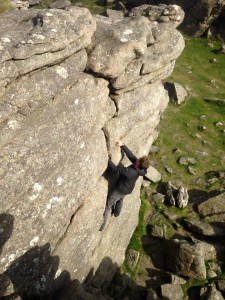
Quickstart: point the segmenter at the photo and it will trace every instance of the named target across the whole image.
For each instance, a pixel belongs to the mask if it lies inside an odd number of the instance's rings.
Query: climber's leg
[[[106,224],[107,220],[109,216],[112,211],[112,207],[114,207],[116,205],[117,201],[121,199],[122,195],[124,197],[118,189],[114,189],[109,195],[107,201],[106,207],[104,212],[103,215],[103,222],[99,230],[102,231],[104,228]]]
[[[122,198],[117,201],[113,212],[115,217],[118,217],[120,214],[122,209],[123,203],[123,198]]]

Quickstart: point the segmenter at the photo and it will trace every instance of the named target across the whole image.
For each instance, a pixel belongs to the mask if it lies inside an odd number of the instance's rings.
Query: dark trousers
[[[126,196],[120,192],[116,187],[109,195],[107,201],[106,207],[104,212],[103,215],[103,222],[101,226],[101,230],[105,227],[107,220],[111,212],[112,213],[113,211],[114,216],[117,217],[119,216],[122,209],[123,202],[123,198]]]

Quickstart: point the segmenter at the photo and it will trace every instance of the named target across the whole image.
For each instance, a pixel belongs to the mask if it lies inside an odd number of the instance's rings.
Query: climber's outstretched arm
[[[122,148],[130,161],[133,163],[136,163],[137,159],[138,159],[129,149],[123,142],[119,140],[117,143],[116,141],[116,145],[122,147]]]

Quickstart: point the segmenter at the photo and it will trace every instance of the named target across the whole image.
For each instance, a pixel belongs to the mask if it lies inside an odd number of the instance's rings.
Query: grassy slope
[[[224,169],[225,163],[225,134],[221,131],[225,128],[225,105],[221,105],[204,101],[205,98],[221,98],[225,99],[225,55],[216,53],[220,46],[218,42],[210,42],[214,47],[207,47],[208,41],[200,38],[185,37],[186,42],[186,46],[184,51],[177,61],[173,74],[167,81],[177,82],[189,88],[190,92],[187,100],[180,106],[170,103],[164,114],[164,118],[161,120],[159,137],[155,144],[160,147],[158,154],[151,154],[151,158],[154,162],[156,168],[162,173],[162,181],[166,182],[169,180],[176,184],[180,182],[186,185],[189,189],[194,188],[206,190],[208,189],[223,188],[223,184],[218,181],[211,186],[206,186],[205,173],[209,171]],[[141,198],[143,203],[139,214],[139,225],[135,231],[128,248],[130,248],[140,251],[141,255],[145,255],[145,251],[142,249],[141,238],[146,232],[146,228],[145,215],[149,215],[151,207],[142,190]],[[197,175],[192,175],[187,172],[187,166],[182,166],[177,163],[180,156],[194,157],[197,162],[193,167],[197,170]],[[175,208],[170,208],[171,213],[181,214],[181,217],[188,217],[188,209],[182,210]],[[173,170],[172,174],[167,173],[164,168],[164,164],[170,166]],[[173,148],[178,148],[183,152],[177,155],[172,152]],[[198,131],[198,125],[204,125],[207,129],[204,131]],[[224,126],[220,127],[213,125],[219,121],[223,122]],[[201,139],[192,137],[193,132],[201,135]],[[165,219],[163,221],[168,229],[171,225]],[[208,156],[201,156],[200,151],[208,152]],[[128,271],[126,263],[122,269],[124,272]],[[214,63],[210,62],[214,57],[217,61]],[[203,115],[207,116],[204,120],[199,117]],[[209,144],[202,144],[203,139]],[[142,272],[138,268],[137,272]],[[131,275],[135,275],[133,271]]]
[[[109,4],[108,6],[104,5],[104,0],[80,0],[82,1],[76,0],[71,0],[71,3],[75,5],[78,5],[82,7],[88,8],[90,12],[94,15],[95,14],[102,14],[105,12],[106,8],[110,8],[114,6],[114,4]],[[52,0],[43,0],[41,4],[34,6],[37,8],[45,8],[49,6],[52,2],[55,2]]]
[[[171,103],[165,112],[164,117],[160,125],[160,134],[156,144],[159,148],[159,153],[152,156],[157,168],[162,174],[164,182],[170,180],[175,183],[183,182],[190,188],[197,188],[206,189],[205,181],[198,177],[204,177],[205,172],[216,170],[221,170],[225,163],[225,135],[222,130],[225,126],[220,126],[216,127],[215,123],[219,121],[225,123],[225,105],[221,105],[204,101],[205,98],[221,98],[225,99],[225,55],[215,53],[219,47],[218,42],[212,42],[213,48],[208,47],[205,39],[188,37],[186,40],[186,46],[184,52],[177,61],[175,69],[168,81],[173,82],[177,82],[190,89],[188,100],[180,106],[175,105]],[[187,171],[187,166],[182,166],[177,163],[180,156],[193,157],[198,161],[194,167],[197,171],[196,175],[190,175]],[[164,164],[173,168],[173,174],[168,174],[164,168]],[[178,148],[183,152],[177,155],[172,152],[173,148]],[[206,188],[221,188],[221,184],[217,181],[214,186]],[[201,131],[197,130],[199,125],[205,126],[207,130]],[[195,138],[191,135],[197,133],[202,137],[200,138]],[[211,62],[212,58],[216,58],[216,63]],[[204,119],[199,118],[203,115],[207,116]],[[202,151],[206,152],[206,156],[201,154]],[[208,144],[203,144],[204,140]]]

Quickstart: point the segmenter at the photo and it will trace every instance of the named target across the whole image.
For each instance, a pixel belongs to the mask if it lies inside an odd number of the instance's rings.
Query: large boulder
[[[185,13],[185,17],[183,22],[180,27],[185,31],[190,34],[197,36],[199,36],[205,33],[210,30],[213,35],[224,39],[224,19],[225,5],[224,1],[210,0],[199,0],[195,1],[193,0],[189,1],[181,0],[164,0],[163,3],[171,6],[175,5],[179,5],[183,9]],[[144,2],[146,2],[149,4],[162,4],[161,0],[148,0]],[[139,1],[135,0],[128,0],[136,5],[140,5]]]
[[[163,284],[161,287],[161,291],[162,297],[163,299],[174,300],[179,300],[183,298],[183,292],[181,286],[176,284]]]
[[[172,83],[166,82],[164,85],[165,87],[168,91],[170,99],[170,101],[177,103],[175,104],[180,104],[184,101],[187,96],[187,92],[180,84],[176,83]]]
[[[222,193],[216,196],[209,199],[198,205],[198,210],[199,214],[208,220],[212,222],[214,221],[217,222],[224,222],[225,220],[225,212],[223,209],[223,208],[225,204],[225,192],[222,192]]]
[[[166,6],[162,8],[147,5],[140,8],[138,12],[136,11],[131,11],[132,18],[125,18],[120,21],[114,21],[108,18],[97,16],[95,19],[97,23],[97,30],[94,35],[92,40],[92,44],[89,48],[89,56],[88,69],[103,76],[114,78],[113,85],[114,89],[123,89],[135,82],[140,81],[139,86],[159,77],[168,76],[170,72],[166,68],[169,64],[171,73],[173,67],[170,63],[176,59],[182,51],[184,47],[184,41],[182,37],[175,28],[179,25],[183,17],[183,12],[177,5],[170,14],[175,18],[179,19],[179,21],[175,21],[170,18],[168,22],[158,21],[157,17],[154,13],[162,14],[166,10]],[[149,18],[145,11],[146,9],[151,10],[155,17]],[[172,37],[169,39],[163,39],[167,34]],[[141,81],[142,75],[152,74],[147,76]]]
[[[89,45],[93,34],[95,30],[95,22],[88,10],[84,8],[72,7],[67,11],[56,9],[39,11],[35,9],[31,9],[22,13],[18,11],[12,11],[0,17],[0,30],[1,42],[0,40],[1,67],[4,71],[1,77],[0,85],[4,86],[17,77],[27,73],[49,65],[56,64]]]
[[[214,236],[212,237],[220,236],[224,236],[225,234],[224,229],[221,228],[217,226],[209,224],[210,223],[201,222],[200,220],[196,219],[194,220],[184,220],[184,224],[193,232],[199,234],[207,236]]]
[[[203,300],[207,299],[208,300],[223,300],[224,298],[221,292],[216,289],[215,285],[211,284],[213,285],[209,285],[201,288],[200,293],[200,299]]]
[[[104,17],[92,17],[86,8],[72,7],[67,10],[54,9],[14,11],[1,16],[0,23],[0,148],[0,160],[1,208],[4,213],[0,219],[1,245],[0,273],[5,273],[13,284],[16,293],[22,297],[31,299],[44,297],[74,279],[78,279],[82,283],[93,274],[93,284],[98,288],[108,285],[117,267],[122,264],[127,246],[138,223],[141,178],[137,183],[133,193],[125,198],[123,209],[119,218],[111,218],[108,226],[103,232],[99,231],[112,175],[106,172],[109,153],[116,164],[124,157],[119,148],[115,146],[115,141],[122,138],[137,156],[147,154],[157,135],[157,126],[169,100],[161,81],[166,76],[172,72],[175,60],[182,51],[184,44],[181,34],[175,29],[176,21],[157,23],[144,16],[135,16],[116,22]],[[131,74],[127,86],[121,75],[137,59],[139,69],[140,57],[145,70],[138,80],[132,78],[136,74]],[[162,43],[165,33],[170,32],[168,45],[173,45],[178,38],[178,50],[170,54],[171,47],[166,50]],[[163,57],[150,71],[148,61],[159,52]],[[112,86],[120,76],[120,85],[118,89]],[[126,165],[131,162],[123,159],[122,163]]]
[[[199,249],[194,245],[196,244],[183,240],[180,241],[175,239],[173,240],[169,240],[166,249],[166,264],[167,268],[176,274],[193,278],[197,278],[201,279],[206,278],[206,268],[205,264],[204,257]]]

